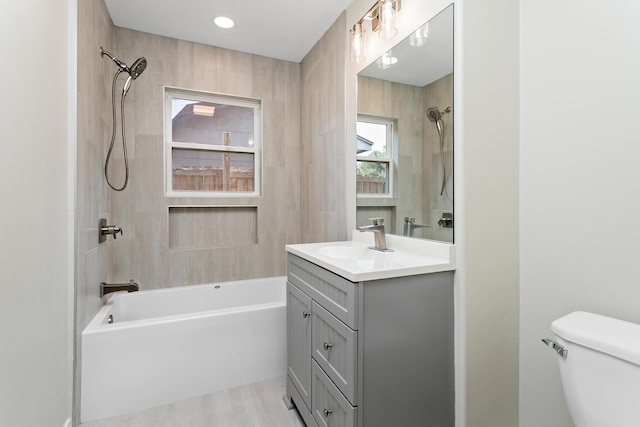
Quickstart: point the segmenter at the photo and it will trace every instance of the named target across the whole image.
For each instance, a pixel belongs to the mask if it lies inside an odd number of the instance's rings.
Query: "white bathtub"
[[[81,422],[110,417],[238,386],[257,382],[286,374],[286,277],[270,278],[135,292],[114,294],[82,333],[81,402]],[[115,323],[108,324],[111,315]]]

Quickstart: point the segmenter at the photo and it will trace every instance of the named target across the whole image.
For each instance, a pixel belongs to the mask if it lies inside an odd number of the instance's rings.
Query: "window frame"
[[[376,163],[386,163],[388,166],[387,172],[388,176],[388,191],[385,193],[360,193],[356,192],[356,198],[363,198],[390,199],[395,198],[395,161],[396,157],[395,150],[395,137],[397,120],[395,119],[358,113],[356,121],[356,127],[358,122],[362,122],[375,124],[386,125],[386,150],[387,156],[383,158],[374,158],[363,155],[356,154],[356,180],[357,178],[357,163],[362,161]]]
[[[163,138],[164,150],[164,191],[166,197],[191,197],[232,198],[243,197],[247,198],[258,197],[262,196],[263,109],[262,99],[231,95],[212,92],[200,91],[164,86],[163,92],[164,98],[163,106],[164,132]],[[253,147],[230,146],[174,141],[172,123],[172,102],[175,99],[197,102],[204,102],[229,105],[254,109],[254,126]],[[201,191],[173,190],[173,158],[172,154],[174,149],[205,151],[221,153],[253,154],[254,164],[254,182],[253,191]]]

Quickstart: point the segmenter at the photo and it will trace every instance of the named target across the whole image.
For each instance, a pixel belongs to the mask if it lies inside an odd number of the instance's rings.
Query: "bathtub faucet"
[[[102,297],[110,293],[121,291],[134,292],[139,290],[138,284],[131,279],[129,283],[115,284],[109,284],[102,282],[100,286],[100,296]]]

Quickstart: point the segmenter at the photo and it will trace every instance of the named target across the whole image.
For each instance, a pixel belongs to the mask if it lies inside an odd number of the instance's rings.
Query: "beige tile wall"
[[[145,289],[285,274],[285,244],[306,241],[345,239],[344,172],[344,83],[345,53],[344,15],[339,19],[303,61],[299,64],[113,27],[103,0],[79,2],[78,91],[78,180],[76,228],[77,232],[77,335],[85,327],[101,305],[99,283],[135,280]],[[261,98],[264,103],[264,185],[262,198],[172,199],[164,197],[163,170],[163,85]],[[168,208],[182,203],[212,206],[253,205],[257,211],[258,244],[245,247],[169,250]],[[123,192],[115,192],[107,187],[103,174],[103,167],[111,133],[111,80],[116,70],[115,64],[98,54],[101,45],[125,62],[131,63],[140,56],[146,56],[148,66],[129,92],[126,101],[127,144],[130,168],[129,185]],[[124,235],[100,245],[97,240],[97,220],[102,217],[124,229]],[[122,182],[124,170],[123,154],[118,136],[109,174],[117,186]],[[117,102],[123,80],[118,81]]]
[[[299,242],[300,190],[300,65],[292,63],[115,27],[115,38],[118,53],[131,61],[144,55],[149,66],[134,83],[127,101],[127,116],[130,175],[130,186],[122,192],[109,194],[113,203],[114,221],[124,228],[124,236],[115,242],[114,280],[123,281],[134,279],[142,289],[149,289],[281,275],[285,273],[285,244]],[[169,198],[164,196],[163,99],[164,85],[263,99],[263,190],[260,198]],[[249,243],[240,247],[212,247],[193,249],[169,249],[169,207],[183,204],[198,206],[251,206],[257,213],[257,244]],[[215,218],[215,210],[211,210],[210,224],[226,228],[227,233],[246,235],[245,221],[230,224],[225,218]],[[203,221],[197,214],[193,221]],[[119,170],[124,161],[118,158]],[[182,227],[191,227],[183,222]]]
[[[346,53],[345,14],[343,13],[308,54],[301,63],[301,172],[300,176],[301,186],[301,242],[309,242],[343,240],[347,239],[346,227],[345,176],[345,85]]]
[[[195,249],[219,247],[239,247],[257,244],[257,207],[190,207],[170,207],[168,220],[169,226],[169,249]],[[241,227],[236,226],[241,223]]]
[[[99,244],[97,230],[99,218],[113,219],[110,213],[109,193],[103,175],[103,164],[111,133],[111,81],[117,68],[110,59],[100,57],[99,47],[114,53],[113,38],[113,26],[103,1],[78,1],[78,63],[77,100],[78,104],[77,129],[77,178],[75,228],[75,264],[76,268],[75,307],[75,323],[76,361],[80,360],[79,338],[82,331],[102,305],[99,295],[99,282],[112,280],[113,250],[112,238],[107,243]],[[78,420],[79,378],[79,362],[75,368],[74,418]]]

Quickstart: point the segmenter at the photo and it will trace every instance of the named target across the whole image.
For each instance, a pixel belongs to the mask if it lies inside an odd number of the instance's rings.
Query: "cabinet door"
[[[311,408],[310,394],[311,392],[311,298],[309,297],[289,282],[287,282],[287,346],[288,374],[291,380],[309,409]]]

